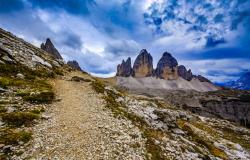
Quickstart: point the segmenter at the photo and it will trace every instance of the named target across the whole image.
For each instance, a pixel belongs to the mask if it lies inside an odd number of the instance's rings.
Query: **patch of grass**
[[[223,138],[233,142],[239,144],[244,148],[248,150],[250,150],[250,139],[246,137],[250,137],[250,134],[246,134],[239,131],[236,131],[232,129],[227,127],[222,127],[224,128],[217,126],[217,128],[215,129],[221,130],[223,133]],[[242,136],[239,136],[240,135]]]
[[[55,97],[54,92],[50,91],[41,91],[43,92],[32,94],[28,94],[30,95],[25,94],[22,96],[24,100],[29,102],[32,103],[40,104],[43,103],[52,103],[52,102],[54,98]]]
[[[217,146],[214,146],[213,142],[210,141],[205,137],[202,134],[200,135],[194,132],[191,126],[192,125],[187,123],[180,121],[178,123],[183,130],[187,131],[189,136],[191,136],[193,141],[197,142],[199,145],[203,145],[204,146],[208,149],[210,153],[216,157],[218,157],[222,159],[228,159],[228,157],[226,153],[221,149],[216,147]]]
[[[36,70],[32,70],[27,67],[22,65],[6,64],[0,64],[0,76],[14,76],[19,73],[21,73],[28,79],[34,79],[34,77],[47,78],[53,78],[55,77],[55,73],[51,71],[49,71],[44,68],[39,68]]]
[[[23,125],[28,126],[32,124],[32,123],[35,119],[39,119],[39,115],[37,114],[32,113],[28,112],[14,112],[10,113],[5,113],[1,115],[3,122],[5,122],[7,124],[11,126],[19,127]]]
[[[9,77],[0,77],[0,87],[5,88],[7,88],[9,86],[23,86],[27,85],[27,82],[23,80],[13,78]]]
[[[13,145],[18,144],[18,142],[22,141],[22,142],[26,143],[32,138],[32,134],[31,132],[21,131],[16,131],[12,129],[4,129],[6,130],[1,130],[0,133],[1,131],[0,138],[0,143],[2,144],[9,145]]]
[[[3,113],[7,111],[7,110],[4,106],[0,105],[0,113]]]
[[[200,129],[208,133],[208,134],[213,136],[214,137],[218,138],[219,136],[220,135],[216,132],[217,131],[207,125],[201,122],[197,121],[193,121],[193,122],[190,123],[195,126],[195,127]]]
[[[39,114],[46,111],[45,110],[44,108],[37,108],[39,109],[34,109],[29,112],[36,114]]]
[[[55,74],[63,76],[64,75],[63,70],[59,69],[54,69],[54,72]]]
[[[104,93],[105,89],[105,85],[99,80],[97,78],[94,82],[93,80],[91,84],[93,89],[98,93]]]

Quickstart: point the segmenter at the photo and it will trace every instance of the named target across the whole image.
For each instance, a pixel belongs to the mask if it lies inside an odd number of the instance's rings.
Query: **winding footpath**
[[[44,113],[48,120],[42,120],[39,124],[34,127],[34,138],[29,151],[23,154],[22,158],[33,159],[46,159],[79,160],[77,159],[87,160],[126,159],[137,160],[144,159],[145,151],[145,141],[142,137],[140,130],[136,127],[128,120],[115,118],[113,117],[111,112],[104,107],[105,103],[102,99],[91,87],[90,82],[78,82],[70,81],[72,76],[77,76],[90,79],[92,78],[88,75],[79,73],[80,72],[73,72],[60,79],[52,81],[58,101],[53,103],[51,107]]]

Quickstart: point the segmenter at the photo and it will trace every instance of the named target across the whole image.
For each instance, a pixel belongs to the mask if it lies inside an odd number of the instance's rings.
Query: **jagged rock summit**
[[[77,61],[73,60],[72,61],[68,61],[67,64],[68,65],[72,68],[79,71],[83,71],[82,70]]]
[[[131,59],[129,58],[125,63],[124,59],[121,64],[119,64],[117,68],[117,72],[116,76],[118,76],[117,83],[122,86],[126,87],[139,88],[158,88],[169,89],[173,90],[178,89],[190,90],[189,89],[200,91],[206,91],[217,90],[217,87],[212,84],[208,79],[200,75],[197,76],[192,74],[192,72],[189,68],[188,71],[184,65],[178,65],[178,61],[168,52],[164,52],[162,56],[157,65],[156,69],[154,71],[153,64],[153,60],[152,56],[148,53],[146,49],[142,49],[139,54],[135,60],[132,70],[131,67]]]
[[[62,60],[63,59],[58,51],[54,46],[50,39],[48,38],[47,37],[45,44],[43,42],[41,45],[41,49],[42,49],[47,52],[54,56],[56,59],[61,59]]]
[[[115,75],[120,76],[129,77],[132,73],[131,62],[131,58],[129,57],[125,62],[123,59],[122,63],[117,66],[117,74]]]

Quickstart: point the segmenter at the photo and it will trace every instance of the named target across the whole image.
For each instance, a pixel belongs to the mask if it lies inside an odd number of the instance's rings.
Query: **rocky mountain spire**
[[[126,63],[123,59],[122,63],[117,66],[117,73],[116,75],[118,76],[127,77],[131,76],[132,72],[131,63],[131,58],[129,57],[126,61]]]
[[[164,52],[162,57],[159,61],[157,65],[156,72],[155,70],[155,75],[156,77],[170,80],[173,79],[177,79],[178,77],[178,73],[177,69],[178,63],[176,59],[169,53],[168,52]]]
[[[74,61],[68,61],[67,64],[71,67],[76,70],[82,71],[82,70],[77,61],[73,60]]]
[[[178,66],[178,62],[177,61],[170,53],[166,52],[164,52],[162,56],[157,65],[157,67],[154,71],[153,64],[153,60],[152,56],[148,53],[146,49],[142,49],[139,54],[135,60],[133,67],[132,69],[131,66],[131,61],[130,56],[125,63],[123,59],[122,63],[117,66],[117,76],[126,77],[132,76],[136,78],[149,77],[156,77],[161,79],[172,80],[176,80],[180,77],[188,81],[190,81],[194,78],[199,80],[200,82],[204,82],[213,83],[210,81],[206,78],[200,75],[196,76],[197,75],[193,75],[191,69],[187,70],[185,66],[183,65]]]
[[[152,76],[153,74],[153,60],[152,56],[148,53],[146,49],[142,49],[140,53],[137,57],[134,63],[133,68],[133,76],[136,77],[143,77]]]
[[[191,81],[193,76],[191,70],[190,69],[187,71],[186,67],[182,65],[178,66],[178,75],[184,79],[190,81]]]
[[[63,59],[58,51],[54,46],[50,39],[48,38],[47,37],[45,44],[43,42],[41,45],[41,49],[42,49],[52,55],[57,59]]]

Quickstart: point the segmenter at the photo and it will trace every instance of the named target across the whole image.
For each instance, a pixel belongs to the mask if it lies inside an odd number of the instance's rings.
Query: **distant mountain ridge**
[[[168,52],[164,52],[162,56],[157,65],[156,69],[153,68],[153,60],[152,56],[148,53],[146,49],[142,49],[139,54],[135,60],[133,67],[131,67],[131,60],[130,56],[125,62],[123,59],[122,63],[117,66],[117,71],[116,75],[120,77],[127,77],[131,76],[137,78],[150,77],[154,77],[167,80],[176,80],[180,77],[188,81],[190,81],[193,79],[197,79],[201,82],[207,82],[211,83],[211,81],[204,77],[200,75],[197,76],[192,74],[191,68],[187,70],[185,66],[183,65],[178,65],[178,61],[169,53]]]
[[[219,90],[211,81],[204,77],[200,75],[193,75],[191,69],[187,70],[185,66],[181,65],[178,65],[178,61],[168,52],[164,52],[162,56],[157,65],[156,69],[153,68],[153,57],[148,53],[146,49],[142,49],[139,54],[136,58],[133,67],[131,65],[131,60],[130,56],[125,62],[123,59],[122,63],[117,66],[117,74],[116,72],[117,80],[117,85],[130,89],[140,89],[144,88],[151,89],[179,90],[194,90],[202,92]]]
[[[229,87],[235,89],[246,90],[250,90],[250,71],[249,71],[245,73],[237,80],[235,81],[226,82],[228,83],[224,84],[224,86]]]

